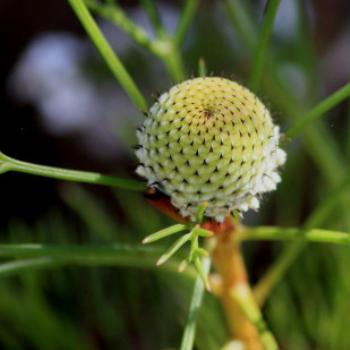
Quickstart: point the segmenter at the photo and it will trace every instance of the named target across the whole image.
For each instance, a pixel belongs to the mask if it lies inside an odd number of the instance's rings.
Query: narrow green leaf
[[[307,126],[322,116],[331,109],[333,108],[350,96],[350,83],[346,84],[346,85],[339,89],[328,97],[322,101],[303,117],[297,120],[293,126],[286,132],[286,137],[293,138],[297,136],[305,130]]]
[[[135,180],[111,176],[108,176],[93,172],[80,171],[48,166],[40,165],[22,161],[12,158],[0,153],[0,164],[5,164],[7,172],[8,171],[20,172],[33,175],[47,177],[61,180],[102,185],[137,191],[143,191],[146,187],[145,183]]]
[[[202,282],[207,290],[210,291],[210,287],[208,277],[208,275],[204,268],[200,257],[198,256],[194,259],[194,263],[193,261],[196,270],[200,277],[202,281]]]
[[[255,27],[255,24],[249,13],[244,7],[248,4],[241,0],[224,0],[224,11],[227,16],[235,30],[241,42],[252,52],[257,42],[257,31]]]
[[[200,204],[199,204],[197,209],[196,216],[196,221],[197,223],[201,223],[204,217],[206,208],[208,207],[208,202],[204,202]]]
[[[161,17],[155,2],[155,0],[141,0],[142,4],[146,11],[154,29],[155,33],[158,38],[163,38],[166,33],[165,29],[162,23]]]
[[[180,18],[176,29],[175,36],[175,41],[178,46],[182,43],[184,39],[189,27],[192,21],[198,6],[199,2],[199,0],[185,0],[185,4],[181,12]]]
[[[120,60],[110,46],[94,20],[90,14],[83,0],[68,0],[71,6],[82,25],[90,37],[90,38],[98,50],[108,66],[115,77],[122,86],[133,102],[140,110],[146,112],[148,108],[145,100],[142,94]]]
[[[185,243],[191,239],[191,233],[190,233],[183,236],[177,240],[175,242],[158,260],[156,264],[158,266],[162,265],[179,250]]]
[[[182,224],[176,224],[172,226],[171,226],[156,232],[148,236],[143,239],[142,243],[145,244],[151,243],[156,241],[174,234],[185,230],[187,229],[187,226]]]
[[[280,5],[280,0],[268,0],[266,7],[265,14],[262,25],[258,41],[257,47],[254,54],[254,60],[252,66],[250,80],[250,85],[253,91],[257,91],[259,87],[263,73],[265,60],[266,60],[268,45],[271,35],[273,28],[273,26],[279,5]]]
[[[198,74],[200,77],[204,77],[207,76],[207,69],[205,61],[203,58],[200,58],[198,62]]]
[[[342,232],[322,229],[317,229],[289,228],[277,227],[261,226],[259,227],[249,228],[242,236],[242,240],[294,240],[294,241],[298,240],[308,242],[328,243],[344,245],[350,245],[350,234]]]
[[[210,231],[202,228],[200,227],[195,227],[192,232],[196,235],[197,235],[201,237],[209,237],[213,236],[213,232]]]
[[[8,262],[2,263],[0,265],[0,277],[8,276],[9,275],[16,274],[30,270],[33,270],[42,268],[51,267],[59,265],[59,261],[55,260],[54,258],[48,257],[39,257],[41,258],[26,259],[16,260]]]
[[[162,248],[150,247],[146,247],[135,245],[122,244],[104,245],[54,245],[32,244],[27,243],[25,244],[0,244],[0,257],[5,258],[23,258],[16,265],[16,261],[6,263],[3,267],[4,274],[19,272],[27,268],[59,266],[110,266],[131,267],[145,269],[155,269],[154,261],[158,255],[162,253]],[[174,261],[170,262],[162,267],[163,271],[173,272],[177,272],[177,270],[180,260],[174,259]],[[186,277],[194,277],[194,269],[187,269],[185,272]]]
[[[278,350],[278,345],[273,335],[267,327],[262,315],[261,311],[256,303],[251,290],[247,287],[237,287],[232,290],[232,295],[239,305],[241,309],[247,318],[254,324],[258,331],[263,345],[265,350]]]
[[[191,302],[190,306],[187,320],[182,339],[181,343],[180,350],[192,350],[194,344],[196,329],[196,323],[198,314],[202,301],[205,289],[205,286],[203,282],[203,278],[199,275],[196,280],[194,288]],[[210,258],[205,258],[201,264],[202,269],[201,270],[206,277],[210,269]]]
[[[148,34],[145,30],[134,23],[125,13],[119,5],[113,4],[99,3],[93,0],[84,0],[85,4],[87,5],[90,10],[106,19],[115,25],[122,30],[132,38],[134,42],[152,52],[157,55],[159,54],[157,47],[151,39]]]

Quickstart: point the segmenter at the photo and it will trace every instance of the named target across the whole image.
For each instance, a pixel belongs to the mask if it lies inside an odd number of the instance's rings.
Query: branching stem
[[[195,338],[196,328],[196,323],[198,314],[202,301],[205,290],[205,286],[202,278],[198,275],[196,279],[194,288],[188,316],[181,343],[180,350],[192,350]],[[208,274],[210,267],[210,258],[203,258],[202,260],[203,270],[205,274]]]
[[[91,39],[115,77],[121,85],[135,105],[137,107],[142,111],[146,112],[148,108],[145,100],[142,94],[118,57],[112,49],[89,12],[83,0],[68,0],[73,10]]]
[[[253,65],[252,65],[250,81],[250,85],[253,91],[256,91],[259,87],[261,80],[263,72],[265,60],[266,59],[269,40],[270,39],[274,23],[278,8],[280,4],[280,0],[268,0],[266,7],[265,14],[263,21],[262,26],[258,40],[258,43],[255,51]]]
[[[40,165],[18,160],[7,156],[0,152],[0,169],[2,173],[8,171],[20,172],[40,176],[69,181],[116,187],[128,190],[141,191],[145,190],[146,185],[142,182],[130,179],[104,175],[99,173],[74,170],[48,166]]]

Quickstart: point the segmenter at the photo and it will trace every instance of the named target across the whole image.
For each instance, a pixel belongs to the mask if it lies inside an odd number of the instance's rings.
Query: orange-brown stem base
[[[218,296],[221,300],[223,305],[228,322],[229,329],[232,339],[241,341],[244,345],[246,350],[264,350],[257,329],[246,317],[241,310],[239,305],[233,296],[237,288],[245,288],[250,289],[246,268],[242,256],[239,241],[235,238],[241,227],[232,225],[227,224],[220,233],[216,235],[217,242],[212,254],[214,265],[219,275],[220,283],[218,291]]]

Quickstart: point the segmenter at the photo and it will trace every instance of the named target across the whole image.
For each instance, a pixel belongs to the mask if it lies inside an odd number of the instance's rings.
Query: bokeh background
[[[135,142],[134,130],[143,118],[111,75],[85,34],[66,1],[46,1],[2,0],[0,6],[1,78],[0,113],[2,120],[0,131],[0,149],[8,155],[32,162],[133,177],[136,162],[131,147]],[[174,274],[129,268],[97,268],[66,267],[21,273],[15,276],[0,276],[0,349],[170,349],[178,346],[191,292],[191,282]],[[83,186],[20,174],[8,173],[0,177],[1,208],[0,225],[2,242],[79,243],[139,242],[143,236],[168,224],[168,219],[146,205],[141,195],[92,186]],[[347,0],[327,1],[282,1],[276,21],[260,95],[283,130],[312,106],[348,81],[350,76],[350,4]],[[309,245],[271,296],[264,312],[283,349],[350,349],[350,305],[349,248]],[[260,213],[249,213],[245,219],[246,224],[301,225],[319,202],[346,176],[350,158],[350,111],[348,103],[343,103],[328,114],[324,121],[311,127],[305,135],[288,146],[289,159],[283,173],[283,182],[276,193],[266,197]],[[250,38],[257,34],[240,30],[236,20],[223,1],[202,0],[182,48],[188,76],[197,76],[198,58],[204,58],[209,72],[247,84],[251,59]],[[150,102],[161,92],[169,88],[172,83],[162,64],[113,25],[97,17],[103,31]],[[207,296],[200,316],[196,348],[203,350],[221,348],[228,336],[222,311],[216,300]],[[256,281],[285,246],[279,243],[250,243],[245,246],[252,282]],[[156,1],[168,31],[174,31],[182,4],[178,1]],[[145,12],[137,1],[118,1],[129,16],[153,35]],[[342,205],[322,226],[350,231],[349,215]],[[261,22],[265,1],[243,1],[244,7],[256,30]]]

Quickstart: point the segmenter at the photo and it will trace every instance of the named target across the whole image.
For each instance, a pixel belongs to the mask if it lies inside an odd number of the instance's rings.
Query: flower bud
[[[286,153],[278,147],[280,135],[278,126],[274,125],[269,112],[259,99],[250,91],[236,82],[216,77],[206,77],[187,80],[173,87],[167,92],[162,94],[150,110],[149,114],[137,132],[139,144],[136,154],[140,162],[136,172],[147,179],[148,183],[156,186],[170,197],[171,203],[180,210],[181,215],[194,220],[199,205],[204,202],[208,202],[205,215],[221,222],[226,216],[234,211],[245,212],[250,208],[255,210],[259,209],[259,194],[274,190],[281,179],[277,170],[286,161]]]

